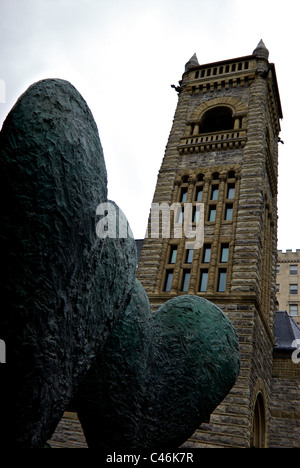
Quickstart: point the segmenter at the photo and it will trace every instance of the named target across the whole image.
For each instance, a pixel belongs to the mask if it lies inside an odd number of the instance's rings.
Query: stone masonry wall
[[[270,404],[271,421],[270,426],[270,448],[300,448],[300,363],[296,364],[292,362],[291,355],[285,358],[275,357],[274,362],[272,383],[271,394],[272,396]]]
[[[230,277],[230,284],[225,292],[219,294],[213,288],[203,296],[216,304],[229,316],[238,333],[242,356],[241,372],[236,384],[228,396],[212,415],[210,423],[202,426],[185,445],[189,447],[251,447],[253,440],[253,421],[256,398],[260,392],[264,401],[265,447],[269,444],[269,413],[272,364],[272,352],[274,344],[273,319],[275,295],[276,241],[277,217],[277,136],[270,101],[271,103],[268,63],[265,59],[249,60],[251,70],[246,70],[243,76],[210,84],[195,80],[197,72],[191,71],[183,75],[177,108],[162,165],[159,173],[153,201],[157,203],[166,202],[170,204],[174,201],[176,180],[179,185],[181,176],[187,172],[190,180],[203,170],[206,185],[214,170],[220,173],[220,195],[224,196],[227,171],[234,167],[237,175],[236,187],[239,191],[232,224],[226,226],[223,221],[221,207],[217,208],[216,224],[205,223],[205,240],[215,244],[225,238],[233,245],[227,267]],[[166,294],[161,290],[169,239],[147,239],[144,244],[139,263],[138,277],[147,291],[153,311],[175,294],[182,294],[179,289]],[[222,141],[213,143],[197,134],[194,128],[205,109],[215,105],[221,106],[222,102],[233,109],[240,133],[232,133],[232,140]],[[217,247],[213,246],[210,269],[216,275],[218,267]]]
[[[235,448],[251,448],[253,435],[252,430],[253,412],[257,393],[261,392],[265,395],[269,395],[272,356],[270,356],[270,338],[262,325],[257,310],[251,305],[217,304],[229,317],[238,333],[242,357],[240,374],[236,384],[222,403],[211,416],[210,423],[201,426],[185,445],[186,447],[201,448],[218,448],[222,447]],[[267,409],[269,403],[267,399],[265,403]],[[267,413],[266,415],[267,425],[269,425]],[[268,446],[268,439],[266,438],[266,446]]]

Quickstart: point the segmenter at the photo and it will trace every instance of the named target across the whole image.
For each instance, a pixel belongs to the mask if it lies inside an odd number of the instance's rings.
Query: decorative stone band
[[[221,132],[208,134],[201,136],[189,138],[185,137],[181,139],[181,144],[177,146],[180,154],[196,153],[210,151],[214,151],[231,149],[242,148],[245,146],[247,139],[247,132],[245,131],[232,132],[228,131]]]

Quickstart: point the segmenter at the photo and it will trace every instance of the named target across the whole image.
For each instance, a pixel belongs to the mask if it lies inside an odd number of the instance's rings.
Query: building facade
[[[300,250],[297,249],[295,252],[288,250],[286,252],[278,251],[277,269],[276,278],[276,289],[278,305],[278,310],[283,311],[287,311],[290,316],[300,325]]]
[[[277,311],[275,318],[275,336],[276,344],[273,351],[273,364],[271,388],[270,417],[271,415],[270,434],[270,447],[279,448],[300,448],[300,328],[291,316],[285,311]]]
[[[161,233],[153,235],[153,224],[150,212],[148,231],[140,255],[138,277],[145,289],[154,311],[172,297],[182,294],[194,294],[207,299],[219,306],[230,318],[239,336],[242,359],[240,375],[234,388],[211,416],[210,423],[202,425],[186,443],[186,447],[272,447],[271,394],[274,339],[274,321],[276,305],[278,143],[282,113],[274,63],[269,63],[269,52],[262,40],[251,55],[214,63],[200,65],[195,54],[187,64],[179,86],[174,86],[178,94],[178,102],[169,138],[157,181],[152,206],[169,206],[175,209],[170,212],[170,236],[163,236],[164,218],[158,223]],[[204,236],[202,248],[177,234],[186,205],[191,206],[193,227],[197,225],[199,213],[197,208],[201,203],[204,208]]]

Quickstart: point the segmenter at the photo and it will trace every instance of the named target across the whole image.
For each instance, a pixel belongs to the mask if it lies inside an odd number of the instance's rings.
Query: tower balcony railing
[[[178,147],[180,154],[197,153],[201,153],[211,151],[219,151],[223,150],[243,148],[245,146],[247,139],[247,134],[246,130],[241,129],[239,130],[230,130],[215,132],[212,133],[195,135],[181,138],[180,143]]]

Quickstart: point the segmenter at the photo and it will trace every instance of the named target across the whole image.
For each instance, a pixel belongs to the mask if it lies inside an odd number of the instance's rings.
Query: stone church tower
[[[153,310],[175,295],[192,294],[204,297],[219,306],[230,318],[238,333],[242,357],[241,371],[237,383],[223,402],[212,415],[209,423],[203,424],[187,443],[186,447],[268,447],[270,420],[269,410],[274,340],[275,286],[277,246],[277,199],[278,145],[282,113],[274,64],[268,62],[269,52],[261,40],[252,55],[200,65],[195,54],[188,62],[178,87],[174,87],[178,93],[178,104],[162,164],[159,173],[153,200],[154,204],[196,205],[202,203],[204,207],[204,242],[201,248],[194,248],[172,232],[170,238],[151,234],[151,216],[149,220],[148,236],[144,241],[139,263],[138,278],[146,289]],[[171,221],[180,222],[180,214],[171,212]],[[197,212],[195,208],[193,222],[197,223]]]

